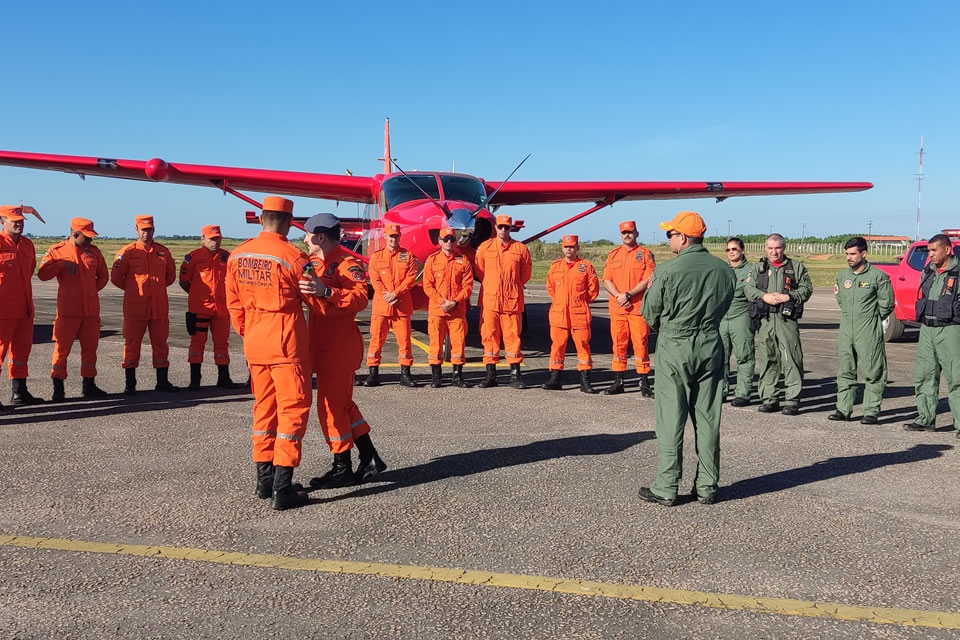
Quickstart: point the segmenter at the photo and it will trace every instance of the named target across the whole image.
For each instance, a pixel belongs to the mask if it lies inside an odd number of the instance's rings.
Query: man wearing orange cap
[[[484,241],[477,249],[475,270],[481,283],[481,335],[484,351],[483,359],[486,366],[486,378],[478,385],[482,388],[497,386],[496,366],[500,358],[501,335],[506,358],[511,368],[511,386],[518,389],[527,389],[521,377],[520,366],[523,360],[520,337],[524,307],[523,285],[530,279],[532,272],[532,262],[527,246],[510,238],[513,222],[509,215],[501,214],[496,217],[496,237]]]
[[[99,293],[110,279],[102,252],[91,242],[97,235],[92,220],[76,217],[70,221],[70,234],[67,239],[51,246],[43,257],[37,275],[42,282],[57,278],[58,283],[57,310],[53,328],[54,349],[51,366],[51,376],[54,388],[52,402],[62,402],[66,399],[64,383],[67,377],[67,359],[75,340],[79,337],[81,350],[82,396],[102,399],[108,394],[95,385],[97,354],[101,323]]]
[[[293,202],[277,195],[264,198],[260,221],[264,229],[259,235],[239,245],[229,256],[226,283],[226,299],[233,327],[242,338],[255,398],[253,410],[252,446],[257,472],[256,496],[263,499],[271,498],[271,508],[282,510],[306,504],[307,498],[292,482],[294,470],[300,464],[302,439],[306,431],[312,396],[308,329],[302,306],[310,296],[301,292],[299,283],[309,262],[308,257],[288,241],[287,236],[293,221]]]
[[[428,316],[429,350],[429,360],[432,376],[431,387],[440,388],[445,337],[450,336],[451,350],[450,360],[453,366],[452,386],[468,387],[463,378],[463,366],[465,362],[466,314],[473,288],[473,271],[469,258],[462,253],[456,245],[456,233],[451,227],[444,227],[439,234],[440,250],[430,255],[425,262],[423,276],[423,289],[429,299]]]
[[[124,290],[123,311],[123,326],[124,346],[122,360],[126,381],[124,393],[130,395],[136,392],[136,369],[139,364],[142,339],[149,328],[153,365],[156,371],[156,390],[169,392],[178,390],[168,379],[169,359],[169,349],[167,341],[169,336],[169,308],[167,288],[176,281],[175,261],[168,248],[154,241],[154,221],[151,215],[137,215],[135,221],[138,239],[122,248],[115,256],[111,273],[111,282],[117,287]]]
[[[590,346],[592,316],[589,305],[599,294],[599,282],[594,266],[588,261],[579,257],[579,244],[577,235],[563,235],[561,242],[563,257],[551,263],[546,278],[546,289],[552,301],[549,313],[551,341],[550,364],[550,378],[542,387],[548,390],[557,390],[561,388],[561,373],[564,367],[565,353],[571,335],[577,351],[577,369],[580,373],[581,391],[590,394],[596,393],[590,381],[592,362]]]
[[[201,367],[208,333],[212,331],[214,359],[218,369],[217,388],[232,389],[236,386],[230,378],[229,365],[229,346],[230,318],[226,305],[225,278],[229,253],[221,248],[222,234],[219,225],[209,225],[202,228],[201,247],[186,255],[181,266],[179,280],[181,288],[188,293],[187,330],[192,337],[188,351],[188,360],[191,372],[189,389],[196,390],[200,388],[201,378]]]
[[[698,462],[693,494],[701,504],[713,504],[719,478],[719,431],[725,370],[723,345],[719,325],[731,304],[737,278],[724,261],[710,255],[702,243],[706,228],[703,218],[693,212],[680,212],[672,221],[659,224],[666,232],[671,251],[678,256],[657,269],[643,303],[643,315],[658,334],[656,358],[657,388],[654,402],[658,456],[658,473],[651,487],[640,487],[639,497],[645,501],[672,507],[675,502],[681,477],[684,428],[689,418],[693,424]]]
[[[355,320],[357,313],[367,308],[368,296],[365,272],[361,261],[346,252],[340,244],[341,232],[340,219],[329,213],[318,213],[304,223],[305,241],[313,267],[312,275],[300,281],[300,292],[308,294],[310,345],[310,352],[313,370],[317,377],[317,411],[323,433],[333,456],[332,468],[323,475],[311,479],[310,486],[316,489],[338,488],[368,481],[386,469],[386,465],[377,453],[370,436],[370,426],[353,400],[353,378],[363,359],[363,339]],[[355,444],[360,458],[356,471],[352,469],[351,450]]]
[[[643,397],[653,397],[653,392],[649,384],[650,362],[648,344],[650,329],[642,311],[643,294],[650,285],[652,275],[656,266],[653,254],[637,242],[637,229],[634,221],[626,221],[619,224],[622,245],[609,253],[603,272],[603,286],[609,294],[610,325],[613,348],[613,358],[611,367],[615,375],[614,384],[604,391],[605,396],[624,393],[624,379],[628,358],[628,345],[632,340],[636,370],[640,377],[640,390]]]
[[[418,272],[418,264],[413,253],[400,247],[401,230],[399,224],[387,223],[384,228],[386,247],[375,252],[370,258],[369,275],[374,294],[370,323],[370,340],[367,357],[369,373],[364,385],[370,387],[379,385],[379,367],[382,358],[381,353],[388,332],[392,327],[398,346],[398,360],[401,367],[400,385],[408,387],[417,387],[410,370],[413,363],[411,340],[412,327],[411,320],[413,309],[411,290],[415,284]]]
[[[0,366],[10,352],[9,375],[12,381],[11,404],[15,406],[36,404],[43,401],[31,395],[27,388],[28,362],[32,346],[35,310],[32,295],[31,279],[36,268],[35,248],[31,240],[23,234],[25,222],[24,212],[35,212],[32,207],[5,205],[0,208],[0,290]]]

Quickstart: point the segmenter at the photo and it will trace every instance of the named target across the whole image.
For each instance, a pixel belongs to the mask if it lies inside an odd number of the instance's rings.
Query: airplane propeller
[[[393,160],[393,166],[415,187],[424,195],[424,197],[434,203],[446,217],[450,217],[450,212],[437,200],[429,194],[419,185]]]
[[[499,191],[526,161],[533,153],[530,153],[519,163],[494,191],[488,198],[487,196],[485,203],[480,204],[471,214],[471,217],[475,217],[484,207],[486,204],[491,202]]]

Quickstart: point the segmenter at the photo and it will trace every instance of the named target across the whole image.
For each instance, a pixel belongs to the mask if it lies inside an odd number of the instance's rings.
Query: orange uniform
[[[477,250],[475,268],[481,284],[481,337],[484,349],[484,364],[496,364],[500,358],[500,344],[502,335],[506,359],[511,364],[520,364],[523,360],[520,337],[524,304],[523,285],[531,278],[532,262],[526,245],[511,239],[505,246],[498,238],[491,238],[480,245]]]
[[[212,252],[202,246],[186,255],[181,266],[179,279],[181,283],[189,283],[188,302],[188,311],[196,316],[196,330],[192,337],[188,351],[188,363],[201,364],[208,333],[212,330],[213,338],[214,361],[216,365],[229,365],[229,344],[230,318],[226,303],[225,280],[229,253],[222,249]]]
[[[307,325],[301,304],[310,297],[300,294],[299,283],[308,260],[306,255],[278,233],[262,231],[258,236],[241,244],[229,255],[226,283],[226,299],[233,327],[243,339],[245,357],[250,369],[252,386],[255,397],[252,441],[254,462],[272,462],[275,466],[298,467],[301,459],[301,442],[306,429],[311,401],[310,360]]]
[[[122,359],[122,368],[136,368],[139,364],[142,338],[149,327],[154,368],[168,368],[169,307],[167,289],[176,279],[175,261],[169,250],[161,244],[154,242],[148,248],[138,240],[123,247],[115,256],[111,273],[111,283],[124,290],[123,309],[123,335],[125,340]]]
[[[592,369],[592,361],[590,348],[591,326],[592,316],[589,305],[599,295],[599,281],[594,267],[589,261],[580,258],[568,263],[564,257],[551,263],[546,278],[546,289],[552,300],[549,312],[550,333],[552,342],[549,367],[552,370],[562,370],[564,366],[565,352],[569,338],[572,336],[578,356],[577,371],[588,371]]]
[[[621,372],[626,371],[628,343],[632,340],[637,374],[650,374],[650,362],[648,346],[649,327],[641,312],[642,294],[631,299],[626,308],[620,306],[612,295],[609,299],[610,322],[613,350],[612,371]],[[631,248],[623,245],[609,252],[603,273],[603,281],[612,281],[620,293],[626,292],[651,276],[655,268],[655,259],[651,252],[638,244]]]
[[[443,363],[442,352],[446,337],[449,333],[451,344],[451,363],[455,365],[465,364],[466,314],[473,288],[473,271],[469,258],[455,248],[449,257],[440,251],[431,254],[425,262],[423,276],[423,289],[429,299],[428,314],[429,356],[429,364],[438,365]],[[444,311],[441,305],[446,300],[458,303],[449,311]]]
[[[42,282],[57,278],[58,284],[57,311],[53,328],[54,348],[51,366],[51,378],[64,380],[68,377],[66,363],[74,341],[79,337],[81,349],[81,376],[85,378],[96,377],[97,352],[101,326],[99,293],[107,284],[109,277],[105,260],[99,248],[92,244],[80,247],[66,239],[50,247],[42,259],[37,275]]]
[[[36,267],[36,257],[34,243],[22,234],[17,242],[5,231],[0,231],[0,366],[6,357],[9,350],[10,358],[8,365],[10,379],[22,379],[28,377],[28,361],[32,346],[35,310],[33,301],[31,280]]]
[[[370,260],[369,275],[374,294],[370,325],[370,342],[367,357],[367,365],[371,367],[380,365],[382,348],[389,330],[392,326],[398,345],[398,361],[401,366],[411,366],[413,362],[411,342],[411,317],[413,309],[411,291],[415,283],[418,270],[418,263],[410,251],[400,248],[392,252],[387,247],[375,252]],[[399,296],[393,304],[387,303],[381,295],[387,291],[393,291]]]
[[[311,362],[317,378],[317,411],[324,436],[333,454],[349,451],[355,439],[369,433],[370,428],[353,399],[354,373],[361,366],[363,358],[363,339],[354,317],[368,305],[366,277],[362,263],[336,245],[322,260],[316,256],[311,256],[316,274],[324,285],[330,289],[329,297],[311,296],[307,298],[310,311],[309,324]]]

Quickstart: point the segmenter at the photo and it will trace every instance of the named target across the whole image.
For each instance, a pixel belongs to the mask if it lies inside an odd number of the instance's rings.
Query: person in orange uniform
[[[496,366],[500,358],[501,335],[507,361],[511,368],[511,386],[520,389],[527,389],[521,377],[520,366],[523,360],[520,336],[524,306],[523,285],[530,279],[532,272],[532,261],[527,247],[511,238],[512,218],[508,215],[502,214],[496,217],[496,237],[484,241],[477,249],[475,268],[481,284],[481,338],[484,350],[483,360],[486,366],[486,378],[478,385],[482,388],[497,386],[496,375]]]
[[[590,394],[596,393],[590,381],[592,362],[590,346],[592,316],[589,305],[599,295],[599,281],[594,266],[588,261],[579,257],[579,243],[577,235],[564,235],[561,242],[563,257],[552,263],[546,277],[546,289],[552,301],[549,313],[551,342],[550,363],[550,378],[541,388],[549,390],[561,389],[561,373],[563,369],[568,340],[572,336],[577,352],[577,369],[580,373],[581,391]]]
[[[428,312],[429,360],[432,376],[431,387],[440,388],[445,337],[450,336],[451,348],[450,360],[453,365],[452,386],[468,387],[463,378],[463,366],[465,362],[466,314],[473,288],[473,270],[469,259],[456,246],[456,232],[447,226],[439,231],[440,250],[430,255],[425,262],[423,277],[423,289],[429,300]]]
[[[369,373],[364,385],[370,387],[379,385],[379,370],[382,348],[389,330],[393,329],[398,345],[398,360],[401,367],[400,384],[407,387],[418,387],[411,375],[410,369],[413,363],[411,340],[411,319],[413,308],[411,292],[418,274],[418,264],[413,253],[400,247],[401,230],[398,224],[390,223],[384,226],[386,247],[375,252],[370,258],[369,275],[374,294],[370,323],[370,340],[367,358]]]
[[[0,223],[2,227],[0,234],[0,366],[9,352],[10,358],[8,369],[12,384],[11,404],[15,406],[36,404],[44,401],[31,395],[27,388],[28,362],[32,346],[35,310],[33,301],[31,279],[36,268],[35,248],[31,240],[23,234],[25,223],[25,213],[36,213],[32,207],[5,205],[0,207]]]
[[[312,396],[308,329],[302,306],[310,296],[301,292],[299,283],[309,262],[309,258],[286,239],[293,222],[293,202],[277,195],[264,198],[260,220],[264,230],[257,236],[242,243],[229,255],[226,282],[226,300],[233,327],[243,340],[244,351],[250,371],[254,396],[252,439],[252,455],[257,471],[256,495],[263,499],[271,498],[271,507],[277,511],[305,505],[308,497],[292,482],[294,470],[300,464],[302,439],[306,431]]]
[[[99,293],[110,280],[103,253],[92,242],[97,235],[92,220],[76,217],[70,221],[70,234],[67,239],[51,246],[42,259],[37,275],[42,282],[57,278],[58,284],[57,311],[53,329],[54,348],[51,366],[51,376],[54,388],[52,402],[62,402],[66,399],[64,384],[67,377],[67,359],[76,338],[80,339],[81,355],[82,396],[100,399],[108,394],[95,385],[97,353],[101,327]]]
[[[138,240],[122,248],[114,258],[111,274],[111,282],[117,287],[124,290],[123,309],[123,326],[124,346],[122,360],[126,381],[124,393],[130,395],[136,392],[136,369],[139,364],[142,339],[149,328],[153,365],[156,370],[156,390],[170,392],[179,390],[168,379],[169,359],[169,349],[167,341],[169,336],[169,308],[167,288],[176,281],[176,269],[175,262],[168,248],[152,240],[155,232],[153,216],[139,214],[135,219]]]
[[[628,343],[632,340],[637,373],[640,377],[640,390],[643,397],[653,397],[653,391],[649,384],[650,362],[648,343],[650,328],[641,313],[642,295],[650,285],[655,266],[654,256],[649,250],[638,244],[636,224],[631,220],[619,224],[622,245],[609,253],[603,273],[603,284],[609,295],[610,328],[613,345],[612,369],[616,375],[613,385],[604,391],[605,395],[621,394],[624,390],[624,374],[626,370]]]
[[[353,378],[363,359],[363,339],[355,320],[357,313],[366,308],[368,301],[366,277],[361,261],[347,253],[340,245],[341,230],[339,218],[329,213],[320,213],[309,218],[304,225],[304,239],[313,266],[312,275],[300,281],[300,291],[308,295],[310,348],[313,371],[317,377],[317,411],[322,430],[333,457],[331,469],[324,475],[311,479],[310,485],[317,490],[348,486],[368,481],[387,468],[379,456],[369,435],[370,427],[353,399]],[[352,469],[351,450],[355,444],[360,455],[356,473]]]
[[[188,295],[187,330],[192,336],[188,352],[191,374],[188,389],[195,390],[200,389],[202,361],[208,334],[212,331],[214,360],[218,370],[218,379],[216,384],[218,388],[232,389],[236,387],[230,377],[229,364],[229,349],[230,317],[226,306],[225,279],[229,253],[221,248],[222,234],[219,225],[209,225],[202,228],[201,247],[186,255],[181,266],[179,280],[180,286]]]

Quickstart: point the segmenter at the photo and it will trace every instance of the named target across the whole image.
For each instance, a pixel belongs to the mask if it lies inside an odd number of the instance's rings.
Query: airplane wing
[[[156,158],[147,161],[4,151],[0,151],[0,165],[73,173],[83,176],[94,176],[257,191],[285,195],[302,196],[352,202],[373,203],[376,184],[372,177],[354,176],[172,163]]]
[[[614,201],[681,199],[692,198],[724,198],[741,196],[777,195],[853,192],[871,189],[874,185],[869,182],[708,182],[693,181],[673,182],[648,181],[637,182],[510,182],[486,182],[488,194],[500,189],[488,204],[492,206],[558,203],[599,202],[610,199]]]

